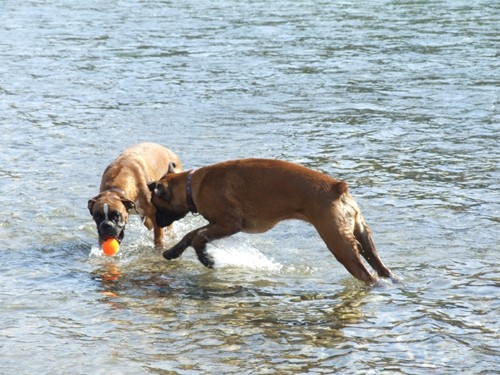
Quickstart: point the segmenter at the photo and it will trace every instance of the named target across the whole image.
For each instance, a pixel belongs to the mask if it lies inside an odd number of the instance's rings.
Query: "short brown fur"
[[[88,208],[98,227],[100,244],[106,239],[99,229],[98,217],[104,215],[104,204],[108,205],[109,212],[115,211],[120,213],[123,223],[127,223],[129,211],[133,213],[139,213],[146,227],[154,230],[154,241],[157,246],[162,246],[164,242],[164,229],[155,224],[155,209],[151,202],[151,194],[146,184],[158,179],[168,171],[169,165],[175,165],[175,172],[182,172],[181,161],[172,151],[158,144],[152,143],[142,143],[125,149],[105,170],[102,177],[99,194],[88,201]],[[121,240],[124,233],[122,229],[117,239]]]
[[[206,244],[210,241],[229,236],[238,232],[259,233],[269,230],[282,220],[291,219],[300,219],[312,224],[337,260],[356,278],[370,284],[375,283],[376,279],[367,269],[359,257],[360,253],[381,277],[391,277],[391,272],[383,264],[374,246],[369,229],[356,203],[349,193],[347,183],[336,180],[326,175],[299,165],[283,161],[266,159],[240,159],[221,163],[197,169],[192,176],[191,183],[192,199],[198,211],[210,224],[191,231],[176,245],[164,252],[165,259],[178,258],[187,247],[192,246],[195,250],[199,259],[205,266],[212,267],[214,262],[206,252]],[[168,173],[157,182],[148,185],[153,194],[152,201],[157,210],[156,220],[160,226],[168,225],[186,215],[189,211],[187,192],[188,171],[181,173]]]

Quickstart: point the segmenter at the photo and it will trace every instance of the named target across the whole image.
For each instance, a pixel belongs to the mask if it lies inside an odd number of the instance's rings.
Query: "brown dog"
[[[108,238],[114,238],[121,242],[124,236],[124,229],[127,222],[129,213],[138,213],[141,217],[145,226],[150,230],[154,229],[154,244],[160,246],[164,244],[164,229],[156,224],[155,219],[156,210],[151,203],[151,194],[148,189],[147,184],[158,179],[168,171],[182,172],[182,167],[179,158],[170,150],[160,145],[153,143],[143,143],[128,148],[105,169],[102,177],[99,195],[88,201],[88,208],[97,226],[100,244]]]
[[[200,261],[207,267],[213,267],[213,261],[206,252],[206,244],[211,241],[231,235],[241,231],[249,233],[258,233],[267,231],[280,221],[287,219],[300,219],[313,224],[328,248],[353,276],[369,284],[375,283],[376,279],[366,268],[359,257],[360,253],[381,277],[392,277],[391,271],[383,265],[372,241],[370,231],[356,203],[348,192],[348,185],[323,174],[298,165],[283,161],[260,159],[244,159],[220,163],[188,172],[167,174],[157,182],[148,185],[152,193],[152,201],[156,209],[156,223],[163,228],[182,218],[189,212],[199,212],[210,224],[191,231],[177,244],[162,254],[167,260],[179,257],[187,247],[192,246],[195,250]]]

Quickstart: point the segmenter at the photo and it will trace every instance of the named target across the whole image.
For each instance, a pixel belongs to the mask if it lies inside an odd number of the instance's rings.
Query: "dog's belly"
[[[276,224],[276,223],[266,225],[262,225],[262,223],[258,224],[260,225],[243,225],[241,231],[245,233],[257,234],[258,233],[263,233],[273,228]]]
[[[252,233],[254,234],[267,232],[275,226],[280,222],[285,220],[296,219],[304,221],[308,221],[303,215],[297,214],[287,215],[278,217],[271,220],[266,220],[261,217],[249,218],[243,218],[241,231],[247,233]]]

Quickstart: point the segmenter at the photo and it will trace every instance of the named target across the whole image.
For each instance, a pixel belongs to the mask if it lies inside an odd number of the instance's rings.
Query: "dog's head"
[[[105,191],[88,201],[88,208],[96,224],[100,243],[110,238],[114,238],[121,242],[124,236],[124,232],[125,226],[128,220],[128,211],[135,208],[134,202],[129,200],[118,193],[113,191]]]
[[[176,173],[171,166],[168,171],[160,180],[149,183],[148,187],[151,192],[151,201],[156,210],[155,217],[157,225],[161,227],[165,227],[170,225],[175,221],[179,220],[186,216],[189,211],[186,201],[186,173]]]

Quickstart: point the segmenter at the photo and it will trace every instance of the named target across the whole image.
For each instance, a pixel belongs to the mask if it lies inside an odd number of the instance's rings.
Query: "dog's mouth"
[[[109,221],[102,221],[98,226],[98,231],[99,237],[103,242],[110,239],[116,239],[120,244],[123,239],[125,234],[124,228],[125,230],[125,225],[119,225],[113,222]]]
[[[124,229],[118,236],[111,236],[101,237],[100,235],[100,241],[98,242],[102,243],[107,241],[111,239],[115,239],[120,245],[124,237],[125,231],[124,233]]]

